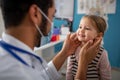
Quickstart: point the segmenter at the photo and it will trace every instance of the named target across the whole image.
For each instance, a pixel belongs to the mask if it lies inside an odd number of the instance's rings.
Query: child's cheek
[[[86,39],[86,41],[92,40],[96,37],[92,36],[87,36]]]

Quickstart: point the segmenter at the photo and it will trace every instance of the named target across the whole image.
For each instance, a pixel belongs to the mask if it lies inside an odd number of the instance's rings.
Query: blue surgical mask
[[[48,32],[48,36],[44,36],[42,32],[39,28],[38,25],[35,25],[41,36],[41,44],[39,45],[43,45],[49,42],[50,42],[50,40],[52,36],[54,24],[44,13],[41,9],[39,9],[40,13],[46,18],[51,25],[51,29],[49,33]]]
[[[51,26],[51,29],[49,33],[48,32],[48,36],[45,36],[41,37],[41,44],[40,45],[42,46],[50,42],[51,40],[51,39],[53,32],[53,26]]]

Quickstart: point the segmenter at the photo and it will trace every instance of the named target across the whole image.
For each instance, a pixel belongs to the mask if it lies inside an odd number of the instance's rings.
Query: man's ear
[[[42,16],[41,16],[38,6],[34,4],[34,5],[31,6],[29,10],[29,16],[32,21],[35,25],[38,24],[40,24]]]

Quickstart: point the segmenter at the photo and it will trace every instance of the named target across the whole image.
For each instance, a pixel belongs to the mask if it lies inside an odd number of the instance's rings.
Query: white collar
[[[7,43],[19,48],[27,51],[34,54],[34,51],[32,49],[22,42],[14,37],[4,32],[3,32],[2,36],[2,40],[6,42]],[[31,61],[30,57],[31,58],[30,56],[21,54],[17,54],[30,65],[32,65]]]
[[[28,51],[32,53],[34,53],[32,49],[28,46],[19,40],[12,36],[4,32],[3,31],[2,38],[3,40],[8,43],[15,46]]]

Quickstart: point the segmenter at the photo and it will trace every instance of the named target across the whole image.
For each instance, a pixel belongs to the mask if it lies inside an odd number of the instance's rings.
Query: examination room
[[[0,80],[120,80],[120,36],[119,32],[120,28],[120,0],[0,0]]]

